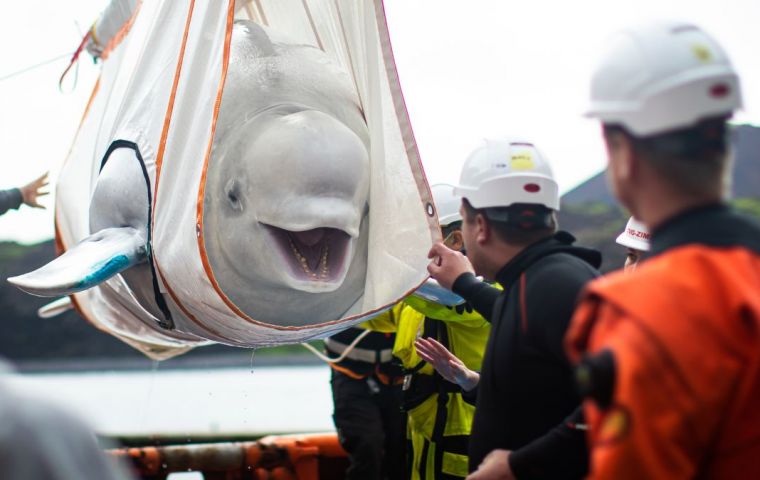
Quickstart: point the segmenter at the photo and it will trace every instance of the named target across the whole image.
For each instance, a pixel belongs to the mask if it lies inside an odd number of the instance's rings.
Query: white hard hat
[[[446,226],[463,219],[459,211],[461,203],[460,198],[454,195],[454,186],[446,184],[437,184],[430,187],[438,215],[439,222],[441,226]]]
[[[617,237],[616,242],[620,245],[640,251],[648,251],[650,248],[650,234],[646,226],[631,217],[628,221],[624,231]]]
[[[468,156],[462,169],[459,185],[454,188],[454,194],[467,199],[474,208],[506,207],[516,203],[538,204],[554,210],[559,210],[559,199],[558,186],[548,162],[539,150],[530,142],[506,138],[504,139],[487,139]]]
[[[702,119],[729,114],[743,106],[738,76],[720,45],[697,26],[688,23],[672,21],[660,21],[623,30],[611,39],[609,48],[593,74],[591,89],[591,104],[585,116],[597,118],[604,123],[621,124],[636,136],[647,136],[692,126]]]

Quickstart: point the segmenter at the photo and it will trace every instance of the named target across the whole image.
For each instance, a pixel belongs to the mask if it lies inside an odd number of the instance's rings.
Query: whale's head
[[[219,118],[221,133],[216,138],[208,168],[203,209],[204,245],[214,277],[223,293],[240,309],[255,320],[282,326],[303,326],[340,318],[362,296],[366,274],[370,172],[368,135],[353,86],[346,74],[324,60],[320,51],[301,46],[295,51],[268,44],[268,54],[255,64],[268,66],[265,71],[247,66],[246,72],[234,71],[228,78]],[[238,56],[246,52],[249,45],[238,45]],[[233,42],[233,61],[236,50]]]

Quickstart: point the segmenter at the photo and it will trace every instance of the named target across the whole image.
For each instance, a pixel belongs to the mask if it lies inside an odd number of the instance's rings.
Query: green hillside
[[[561,228],[574,234],[581,244],[599,249],[603,255],[602,271],[607,272],[621,267],[625,258],[624,250],[613,241],[623,229],[629,215],[617,203],[609,190],[605,177],[605,171],[600,173],[563,195],[559,219]],[[738,125],[734,127],[735,150],[732,180],[733,204],[737,209],[750,215],[760,218],[760,128],[748,125]]]

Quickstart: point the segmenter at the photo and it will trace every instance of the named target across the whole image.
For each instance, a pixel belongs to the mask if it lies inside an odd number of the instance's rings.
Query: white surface
[[[329,381],[330,373],[328,366],[286,367],[254,367],[250,369],[190,370],[159,371],[9,375],[11,384],[48,398],[77,413],[92,425],[98,433],[111,436],[185,436],[216,434],[250,434],[285,433],[335,430],[332,421],[332,400]]]

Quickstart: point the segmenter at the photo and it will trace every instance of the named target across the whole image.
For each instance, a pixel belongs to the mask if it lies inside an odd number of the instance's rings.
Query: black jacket
[[[572,368],[565,354],[563,340],[580,293],[585,284],[599,275],[597,269],[602,261],[598,251],[573,246],[574,238],[566,232],[560,232],[552,237],[527,247],[500,270],[496,279],[506,290],[496,296],[494,289],[479,281],[471,273],[460,276],[454,284],[454,292],[471,302],[492,324],[478,388],[476,409],[469,449],[470,471],[475,470],[487,454],[494,449],[511,449],[510,465],[517,478],[582,478],[588,468],[584,432],[573,427],[578,420],[580,400],[576,390]]]
[[[11,209],[18,209],[23,202],[21,191],[17,187],[12,189],[4,190],[0,190],[0,215],[5,213]]]

